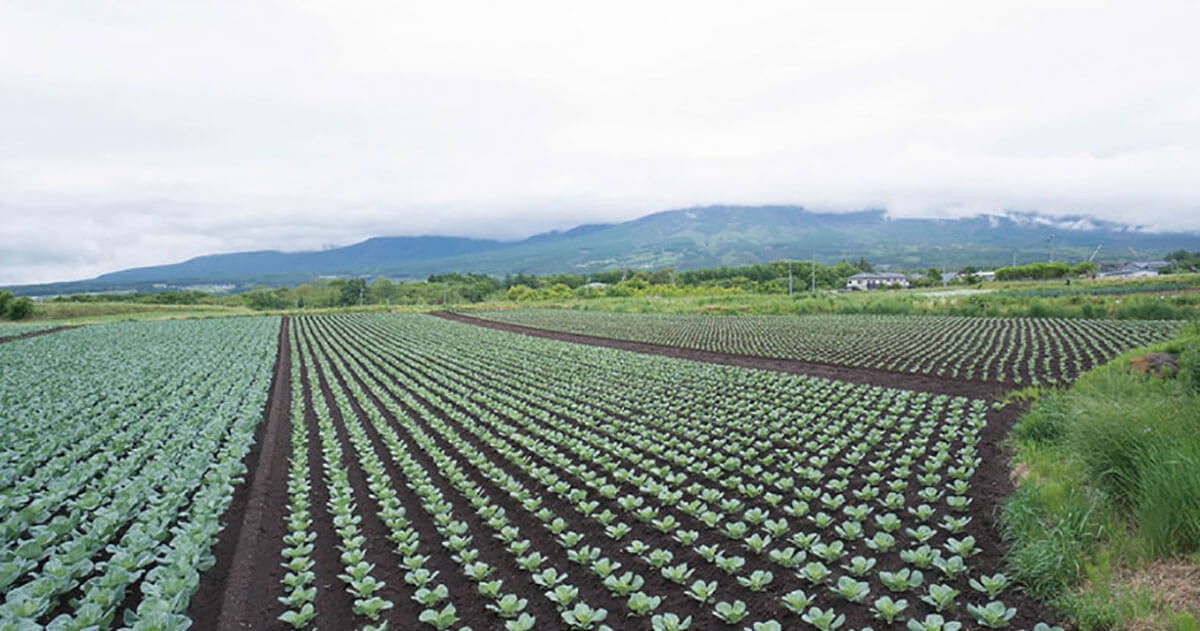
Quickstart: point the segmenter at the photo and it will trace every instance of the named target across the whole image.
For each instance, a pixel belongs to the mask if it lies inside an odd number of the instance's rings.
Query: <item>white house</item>
[[[861,273],[847,278],[847,290],[867,290],[890,287],[897,285],[903,288],[909,288],[909,282],[908,277],[904,274],[898,273]]]

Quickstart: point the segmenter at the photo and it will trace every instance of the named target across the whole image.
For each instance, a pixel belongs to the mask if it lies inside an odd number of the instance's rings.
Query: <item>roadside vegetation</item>
[[[1000,511],[1003,535],[1013,543],[1010,560],[1013,572],[1035,596],[1053,604],[1082,629],[1151,629],[1192,630],[1200,626],[1200,326],[1192,322],[1177,339],[1148,349],[1175,356],[1176,368],[1166,367],[1164,377],[1131,372],[1131,359],[1148,351],[1133,351],[1081,376],[1070,390],[1042,393],[1012,433],[1014,477],[1019,489]]]
[[[219,304],[180,305],[124,302],[49,302],[34,303],[32,312],[26,320],[32,322],[62,325],[94,324],[119,321],[225,317],[255,314],[252,310],[242,306],[230,306]]]

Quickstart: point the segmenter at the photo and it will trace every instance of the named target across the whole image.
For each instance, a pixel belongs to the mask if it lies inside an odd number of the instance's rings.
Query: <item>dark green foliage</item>
[[[22,320],[32,315],[34,308],[34,303],[29,297],[20,297],[8,301],[6,309],[8,318],[12,320]]]
[[[105,302],[127,302],[145,304],[183,305],[216,304],[220,301],[211,293],[191,290],[193,291],[142,292],[101,294],[78,294],[55,297],[52,302],[94,303]]]
[[[14,294],[10,291],[4,290],[0,292],[0,316],[7,313],[8,304],[13,300]]]
[[[349,278],[347,279],[337,279],[330,282],[330,285],[337,289],[339,296],[339,306],[349,306],[361,304],[365,304],[366,293],[367,289],[367,281],[362,278]]]
[[[1071,268],[1062,263],[1033,263],[1028,265],[1013,267],[1003,267],[996,270],[995,275],[996,280],[1042,280],[1066,277],[1071,272]]]

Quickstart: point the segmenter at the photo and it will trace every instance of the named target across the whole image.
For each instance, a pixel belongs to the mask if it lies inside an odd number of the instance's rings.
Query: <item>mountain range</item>
[[[880,267],[893,269],[960,268],[967,265],[983,268],[1053,259],[1074,263],[1094,255],[1097,262],[1158,258],[1175,249],[1200,250],[1200,232],[1161,232],[1080,216],[1053,216],[1035,213],[1011,213],[952,219],[891,218],[881,209],[844,213],[813,212],[798,206],[710,206],[660,212],[616,224],[589,224],[512,241],[439,236],[376,237],[351,245],[319,251],[290,252],[266,251],[208,255],[173,264],[122,270],[88,280],[10,287],[23,295],[48,295],[87,292],[172,289],[220,285],[237,290],[259,285],[293,285],[320,277],[357,276],[422,279],[433,273],[476,272],[499,275],[510,273],[586,273],[620,268],[655,269],[670,267],[678,270],[720,266],[735,266],[779,260],[816,260],[825,263],[863,258]]]

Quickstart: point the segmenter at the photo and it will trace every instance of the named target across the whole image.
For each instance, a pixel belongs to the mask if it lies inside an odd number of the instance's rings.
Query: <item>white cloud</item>
[[[1165,228],[1200,229],[1200,86],[1192,78],[1200,53],[1193,31],[1200,7],[1190,2],[813,3],[809,2],[509,2],[64,2],[25,0],[0,7],[0,283],[62,280],[213,252],[269,248],[302,249],[385,234],[439,233],[510,238],[584,222],[622,220],[660,209],[712,203],[795,203],[832,211],[881,206],[900,216],[947,216],[1014,209],[1080,214]]]

